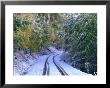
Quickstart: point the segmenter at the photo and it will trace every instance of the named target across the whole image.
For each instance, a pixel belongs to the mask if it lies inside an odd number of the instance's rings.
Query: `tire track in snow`
[[[55,61],[55,57],[59,55],[58,53],[56,56],[55,54],[52,58],[54,64],[58,70],[61,74],[62,75],[68,75],[64,69],[57,63]],[[49,57],[53,55],[54,54],[50,55],[49,55],[46,60],[44,66],[43,70],[43,74],[41,75],[49,75],[49,71],[50,69],[48,61]]]
[[[51,55],[49,55],[46,60],[44,66],[43,70],[43,74],[41,75],[49,75],[49,68],[50,70],[48,60]]]
[[[55,57],[59,55],[58,53],[57,55],[53,56],[53,62],[61,74],[62,75],[68,75],[64,69],[57,63],[55,61]]]

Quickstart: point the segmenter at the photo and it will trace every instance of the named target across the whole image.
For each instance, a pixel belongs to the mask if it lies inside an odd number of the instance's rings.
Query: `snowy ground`
[[[43,74],[43,70],[45,62],[48,56],[49,55],[42,55],[44,56],[40,56],[36,63],[37,64],[35,64],[28,69],[27,74],[28,75],[42,75]]]
[[[21,59],[23,57],[19,57],[20,59],[15,59],[14,63],[16,63],[14,67],[14,75],[51,75],[49,76],[56,75],[63,75],[60,73],[64,73],[64,71],[69,75],[90,75],[74,68],[63,61],[60,60],[60,56],[62,55],[63,51],[60,51],[56,49],[53,47],[49,47],[49,49],[51,52],[51,54],[47,55],[43,55],[38,57],[37,55],[34,57],[37,57],[33,59],[33,57],[29,56],[27,59],[27,61],[20,61]]]
[[[69,74],[67,75],[88,75],[88,74],[76,69],[77,68],[74,68],[66,63],[64,61],[60,60],[60,55],[58,55],[55,59],[56,62]]]

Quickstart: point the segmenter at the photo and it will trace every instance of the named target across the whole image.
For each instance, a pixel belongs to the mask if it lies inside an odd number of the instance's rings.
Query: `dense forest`
[[[13,34],[14,38],[14,53],[23,51],[25,53],[23,54],[28,54],[32,55],[33,53],[40,54],[49,54],[48,48],[49,46],[53,46],[57,49],[59,50],[63,50],[64,52],[61,56],[61,60],[75,68],[87,73],[94,75],[98,74],[97,73],[97,14],[95,13],[14,13],[13,16],[13,24],[14,30]]]

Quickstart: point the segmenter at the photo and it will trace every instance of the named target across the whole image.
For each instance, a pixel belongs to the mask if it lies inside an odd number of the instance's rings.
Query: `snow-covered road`
[[[28,70],[26,75],[42,75],[43,74],[43,70],[45,63],[45,62],[48,57],[48,55],[42,55],[44,56],[40,56],[35,64],[31,66]]]
[[[60,56],[62,55],[63,51],[59,51],[53,47],[49,47],[49,49],[52,53],[48,55],[44,55],[39,57],[36,63],[29,68],[26,75],[47,75],[51,76],[60,75],[90,75],[74,68],[63,61],[60,60]]]

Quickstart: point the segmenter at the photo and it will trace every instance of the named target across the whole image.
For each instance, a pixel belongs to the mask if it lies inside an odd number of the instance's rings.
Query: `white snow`
[[[61,60],[60,59],[60,55],[58,55],[55,59],[56,62],[69,74],[67,75],[91,75],[86,73],[85,73],[75,68],[74,68],[70,65],[69,65],[63,61]]]
[[[49,55],[42,55],[44,56],[40,56],[37,61],[34,65],[30,67],[27,73],[27,75],[42,75],[43,74],[43,70],[44,66],[46,60]]]
[[[55,62],[64,69],[67,74],[70,75],[91,75],[89,74],[88,74],[76,69],[77,68],[74,68],[70,65],[61,60],[60,59],[61,54],[62,56],[63,51],[60,51],[58,50],[54,47],[50,46],[49,49],[52,53],[48,55],[43,55],[38,57],[39,56],[35,55],[36,58],[31,57],[33,56],[25,55],[25,57],[27,61],[23,61],[22,59],[24,59],[19,55],[18,54],[19,59],[14,59],[14,75],[22,75],[24,72],[24,75],[43,75],[43,73],[45,65],[46,59],[48,58],[46,66],[47,66],[48,70],[48,75],[52,76],[53,75],[61,75],[61,74],[55,65],[53,61],[53,58],[56,54],[57,56],[55,58]],[[37,61],[36,59],[37,58]]]
[[[52,53],[57,54],[63,53],[65,51],[60,51],[58,50],[54,47],[50,46],[49,49]]]
[[[49,75],[61,75],[57,68],[53,62],[53,58],[54,54],[52,54],[48,60],[49,66],[50,71],[49,69]]]

